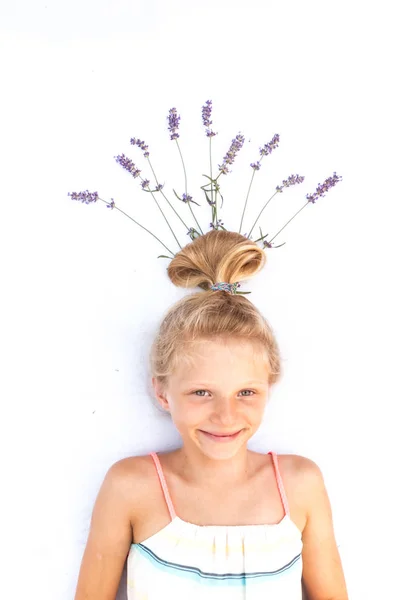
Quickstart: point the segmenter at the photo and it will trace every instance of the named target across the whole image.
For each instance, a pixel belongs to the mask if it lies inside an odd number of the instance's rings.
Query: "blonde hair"
[[[186,360],[191,361],[190,352],[196,342],[207,340],[227,340],[250,341],[263,357],[268,367],[270,386],[279,380],[281,373],[281,360],[278,346],[272,328],[254,305],[243,295],[209,290],[213,284],[219,282],[234,283],[251,278],[262,269],[266,262],[266,254],[256,243],[238,233],[224,230],[212,230],[196,238],[179,251],[170,262],[167,270],[169,278],[176,286],[188,288],[199,287],[207,291],[188,295],[173,305],[167,312],[151,347],[150,356],[150,368],[152,376],[156,378],[161,385],[165,384],[179,362]]]

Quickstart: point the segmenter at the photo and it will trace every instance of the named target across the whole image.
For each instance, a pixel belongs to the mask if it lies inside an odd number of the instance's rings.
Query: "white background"
[[[113,158],[125,152],[154,184],[149,165],[130,139],[137,136],[149,145],[151,162],[169,200],[191,226],[189,209],[172,194],[185,192],[181,159],[166,127],[169,108],[176,107],[181,117],[179,141],[188,174],[188,192],[204,207],[196,213],[206,231],[211,217],[200,188],[209,172],[208,140],[200,117],[205,100],[213,100],[213,174],[239,131],[247,139],[228,176],[220,177],[225,227],[237,231],[252,172],[249,164],[260,158],[258,149],[280,133],[280,147],[263,160],[253,184],[245,220],[245,232],[281,180],[298,172],[306,181],[273,198],[260,220],[264,232],[275,233],[334,170],[344,179],[314,205],[308,205],[275,240],[285,246],[267,252],[267,266],[256,278],[241,286],[273,326],[283,355],[284,378],[274,390],[263,424],[248,446],[256,451],[300,454],[314,460],[322,469],[333,509],[335,530],[351,600],[392,597],[398,586],[399,489],[398,472],[399,333],[398,250],[399,198],[398,34],[394,2],[249,1],[73,0],[3,0],[0,9],[0,110],[1,370],[2,573],[0,594],[8,599],[69,600],[73,597],[95,497],[108,467],[122,457],[176,448],[181,440],[172,422],[153,407],[147,360],[150,345],[164,312],[177,300],[193,290],[175,289],[166,276],[165,248],[125,216],[101,203],[86,205],[70,200],[67,192],[89,190],[115,203],[158,236],[175,253],[178,248],[152,197]],[[190,239],[160,193],[159,199],[183,247]],[[125,572],[118,599],[125,598]]]

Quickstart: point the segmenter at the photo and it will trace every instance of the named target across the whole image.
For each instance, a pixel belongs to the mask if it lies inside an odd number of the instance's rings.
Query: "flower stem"
[[[120,209],[114,204],[113,209],[116,209],[123,214],[133,221],[143,229],[149,233],[159,241],[164,247],[169,252],[173,255],[171,258],[173,258],[174,254],[161,240],[150,231],[135,220],[126,213]],[[98,199],[108,204],[110,204],[101,198]]]
[[[175,139],[182,162],[183,167],[184,171],[185,181],[185,192],[187,198],[187,176],[184,162],[183,158],[178,141]],[[189,207],[197,225],[201,232],[203,235],[203,233],[199,224],[193,212],[190,201],[188,201]],[[187,225],[186,228],[188,229]]]
[[[247,204],[247,203],[251,188],[255,173],[255,169],[253,169],[253,173],[251,181],[249,187],[245,203],[244,207],[240,224],[239,233],[241,233],[241,231],[243,220],[244,215]],[[254,228],[254,225],[253,226]],[[250,234],[249,235],[250,237]]]
[[[163,192],[160,189],[161,193],[175,213],[179,218],[187,230],[188,229],[189,229],[181,217],[176,211]],[[157,183],[158,186],[160,184],[159,183],[155,174],[154,170],[152,166],[149,158],[147,157],[149,164],[154,176]],[[175,238],[176,239],[177,239],[175,235],[167,220],[167,222]],[[155,199],[153,193],[152,194],[154,199]],[[178,244],[179,246],[179,244],[178,240],[177,240]]]
[[[189,203],[189,207],[195,220],[198,227],[201,233],[202,236],[203,234],[203,232],[194,214],[191,206],[191,202],[189,200],[188,205]]]
[[[185,167],[182,154],[177,139],[175,139],[182,162],[183,167],[184,171],[185,181],[185,193],[187,196],[187,176]]]
[[[264,210],[272,198],[278,193],[280,192],[276,191],[270,198],[266,203],[264,206],[261,210],[249,233],[248,236],[249,238],[253,229],[261,215]]]
[[[307,201],[295,214],[278,232],[270,241],[269,239],[269,243],[271,243],[279,234],[295,217],[302,210],[309,204],[309,201]]]
[[[218,223],[217,210],[217,203],[216,201],[217,199],[215,194],[215,208],[214,210],[213,197],[213,191],[212,170],[212,164],[211,147],[212,137],[211,135],[209,139],[210,141],[210,146],[209,144],[210,154],[210,168],[211,188],[211,205],[212,215],[214,215],[215,219],[215,224],[214,222],[214,218],[212,217],[212,221],[214,225]]]

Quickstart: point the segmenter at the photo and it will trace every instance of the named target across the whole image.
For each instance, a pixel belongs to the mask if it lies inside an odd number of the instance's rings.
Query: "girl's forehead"
[[[218,347],[214,346],[208,349],[204,347],[203,349],[196,351],[184,353],[178,363],[174,374],[181,379],[196,379],[206,377],[221,379],[228,378],[263,378],[266,374],[268,364],[265,353],[255,349],[251,345],[248,347],[241,345],[234,347]]]
[[[184,355],[186,355],[188,359],[200,356],[206,358],[213,356],[217,353],[231,354],[232,356],[245,354],[252,355],[258,355],[264,352],[261,343],[254,342],[244,339],[218,339],[212,340],[201,340],[186,343],[184,347]]]

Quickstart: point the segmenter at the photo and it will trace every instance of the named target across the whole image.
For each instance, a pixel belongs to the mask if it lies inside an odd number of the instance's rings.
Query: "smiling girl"
[[[173,451],[126,458],[118,461],[108,470],[94,506],[89,535],[80,571],[75,600],[114,600],[126,559],[128,570],[128,600],[160,600],[164,598],[206,600],[301,600],[303,592],[311,600],[348,600],[346,584],[334,534],[331,508],[321,471],[315,462],[300,455],[252,452],[246,446],[259,428],[273,387],[280,380],[281,366],[278,346],[271,327],[257,309],[245,296],[235,293],[238,282],[251,278],[264,266],[266,259],[262,249],[241,234],[222,230],[213,230],[194,240],[175,255],[168,268],[168,274],[174,285],[204,289],[180,300],[166,314],[152,347],[150,361],[155,399],[169,415],[182,438],[182,445]]]

